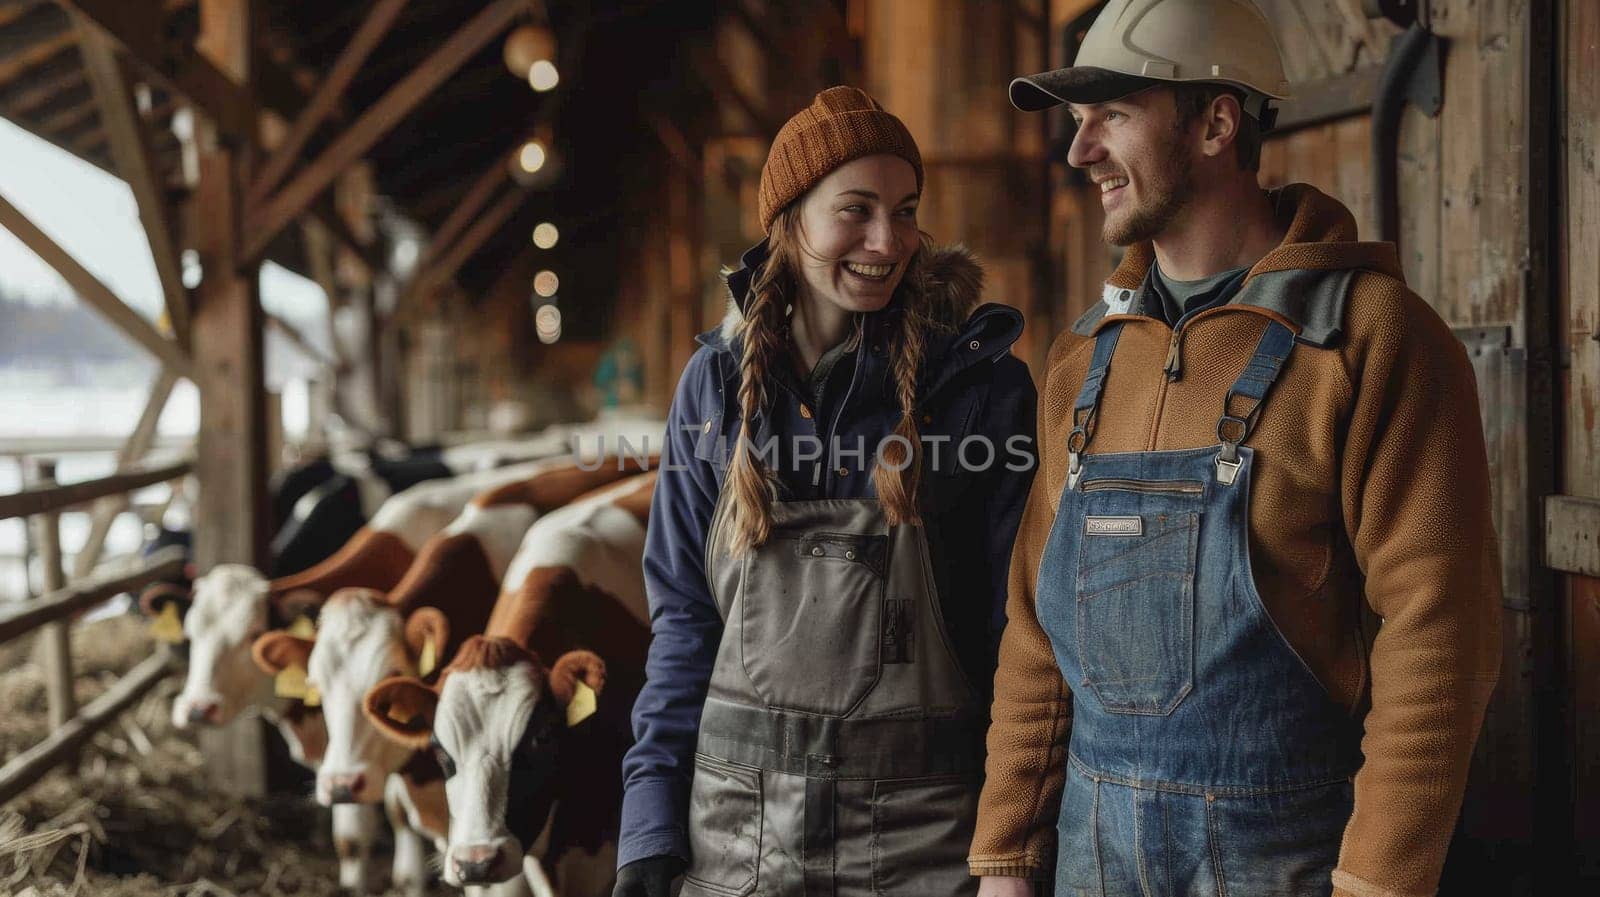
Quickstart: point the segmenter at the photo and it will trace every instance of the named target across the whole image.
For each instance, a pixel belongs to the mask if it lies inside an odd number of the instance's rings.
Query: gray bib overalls
[[[863,897],[888,893],[932,897],[976,893],[966,866],[981,781],[984,711],[955,659],[940,612],[924,532],[915,526],[888,526],[878,501],[867,499],[776,502],[769,541],[734,560],[726,554],[721,531],[732,491],[724,488],[708,536],[707,575],[724,627],[700,724],[688,823],[692,857],[682,897],[762,895],[766,897]]]

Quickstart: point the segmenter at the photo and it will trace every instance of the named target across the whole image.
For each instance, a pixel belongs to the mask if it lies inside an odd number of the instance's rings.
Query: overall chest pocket
[[[1199,514],[1190,512],[1148,513],[1134,515],[1086,514],[1083,519],[1077,570],[1076,623],[1077,648],[1085,679],[1105,709],[1115,714],[1169,715],[1192,690],[1194,675],[1195,583]]]
[[[758,694],[769,706],[831,716],[847,714],[878,681],[882,661],[880,645],[889,551],[886,535],[840,532],[779,532],[747,556],[739,596],[739,638],[743,666]]]

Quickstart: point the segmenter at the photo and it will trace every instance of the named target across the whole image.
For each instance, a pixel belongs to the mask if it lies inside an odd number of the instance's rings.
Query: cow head
[[[560,748],[567,731],[567,710],[582,683],[598,695],[605,683],[605,663],[591,651],[567,651],[547,670],[535,655],[509,639],[475,636],[466,641],[435,687],[409,676],[387,679],[367,693],[364,709],[369,720],[392,742],[412,748],[432,747],[443,770],[450,814],[449,841],[443,871],[446,882],[455,886],[498,883],[521,873],[523,856],[543,830],[554,799],[554,785],[560,773]]]
[[[316,691],[327,732],[327,744],[317,778],[316,799],[325,806],[340,803],[376,803],[382,799],[385,780],[403,765],[410,752],[395,742],[379,737],[360,710],[365,692],[385,678],[416,673],[423,653],[442,650],[450,630],[442,612],[434,608],[420,608],[403,621],[399,609],[384,602],[382,594],[373,589],[347,588],[335,592],[323,606],[315,639],[300,638],[285,632],[270,632],[256,641],[254,651],[257,664],[269,674],[304,671],[306,688]]]
[[[251,661],[251,644],[266,628],[268,621],[268,581],[252,567],[236,564],[221,564],[195,580],[189,596],[171,588],[150,587],[141,597],[141,608],[156,619],[176,608],[181,617],[183,638],[188,644],[188,664],[184,686],[173,703],[172,725],[181,729],[193,724],[223,725],[263,697],[263,680]]]

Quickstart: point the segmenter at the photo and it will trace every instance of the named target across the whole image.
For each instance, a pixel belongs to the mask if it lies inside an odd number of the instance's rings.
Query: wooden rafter
[[[43,83],[39,88],[19,95],[18,101],[6,104],[4,109],[8,116],[17,119],[36,119],[48,115],[61,108],[79,105],[93,98],[92,92],[80,69],[72,78]]]
[[[648,119],[657,138],[673,163],[698,183],[704,179],[703,163],[699,154],[691,145],[679,127],[669,119],[657,113],[648,113]]]
[[[776,136],[782,123],[761,103],[744,91],[713,47],[705,47],[693,53],[694,63],[703,80],[720,102],[734,106],[744,112],[751,121],[769,140]]]
[[[405,7],[407,0],[379,0],[368,13],[367,17],[338,58],[270,159],[263,167],[250,189],[249,199],[253,204],[263,201],[290,171],[316,129],[336,107],[344,92],[369,56],[386,35]]]
[[[168,316],[179,345],[188,346],[190,330],[190,296],[182,281],[181,251],[175,217],[167,201],[165,187],[146,126],[139,114],[126,72],[112,42],[91,28],[80,27],[80,47],[87,73],[97,95],[100,116],[119,172],[134,194],[162,290]]]
[[[426,296],[431,289],[449,282],[469,259],[503,226],[506,221],[526,200],[528,191],[519,187],[506,193],[465,231],[460,238],[445,251],[433,265],[420,269],[408,296]]]
[[[507,161],[502,154],[497,154],[486,169],[481,173],[433,235],[428,245],[419,257],[418,270],[422,270],[442,255],[490,200],[494,193],[509,176]]]
[[[41,65],[59,52],[72,46],[76,40],[74,34],[69,30],[32,45],[26,49],[0,62],[0,83],[9,83],[23,74]]]
[[[146,404],[132,432],[116,456],[116,472],[126,472],[144,457],[155,437],[159,419],[178,378],[171,370],[163,367],[152,384]],[[98,561],[112,525],[118,515],[129,506],[129,496],[125,493],[98,500],[92,513],[90,530],[83,547],[74,558],[73,577],[76,581],[89,575]]]
[[[191,364],[188,355],[174,342],[164,337],[147,321],[131,308],[4,197],[0,194],[0,225],[10,231],[25,245],[60,274],[72,289],[87,303],[162,362],[184,376],[190,376]]]
[[[330,197],[324,196],[314,203],[307,215],[325,227],[330,237],[347,250],[367,269],[368,273],[376,275],[387,269],[379,250],[371,244],[362,242],[342,216],[337,212]]]
[[[191,47],[175,54],[165,38],[166,13],[161,0],[57,0],[81,16],[83,22],[114,42],[141,71],[190,101],[200,113],[216,123],[223,132],[247,143],[254,140],[258,110],[257,104],[248,89],[222,72],[215,64]]]
[[[388,91],[321,154],[260,207],[250,219],[245,257],[256,257],[281,229],[298,216],[350,165],[356,161],[438,87],[526,9],[526,0],[494,0],[454,33],[415,70]]]

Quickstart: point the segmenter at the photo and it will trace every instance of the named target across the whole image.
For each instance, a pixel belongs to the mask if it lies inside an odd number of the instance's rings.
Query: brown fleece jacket
[[[1279,271],[1311,278],[1280,294],[1291,301],[1251,305],[1249,286],[1229,304],[1194,315],[1177,337],[1178,379],[1163,375],[1175,338],[1165,320],[1129,303],[1152,262],[1150,244],[1133,246],[1107,285],[1107,298],[1053,343],[1039,407],[1041,469],[1027,503],[1014,550],[1008,611],[996,678],[985,786],[970,861],[972,874],[1048,877],[1071,720],[1071,699],[1035,610],[1035,580],[1066,475],[1071,409],[1086,373],[1097,329],[1108,321],[1123,320],[1090,453],[1188,449],[1213,444],[1225,392],[1245,366],[1270,319],[1282,320],[1301,337],[1247,441],[1256,451],[1249,521],[1251,568],[1272,621],[1336,700],[1364,720],[1364,757],[1333,883],[1341,897],[1416,897],[1433,894],[1462,795],[1471,751],[1500,666],[1500,570],[1474,376],[1464,350],[1439,316],[1404,284],[1392,244],[1356,243],[1354,218],[1339,202],[1304,184],[1270,193],[1287,233],[1283,243],[1252,267],[1245,282]],[[1359,625],[1362,600],[1385,620],[1369,651]]]

